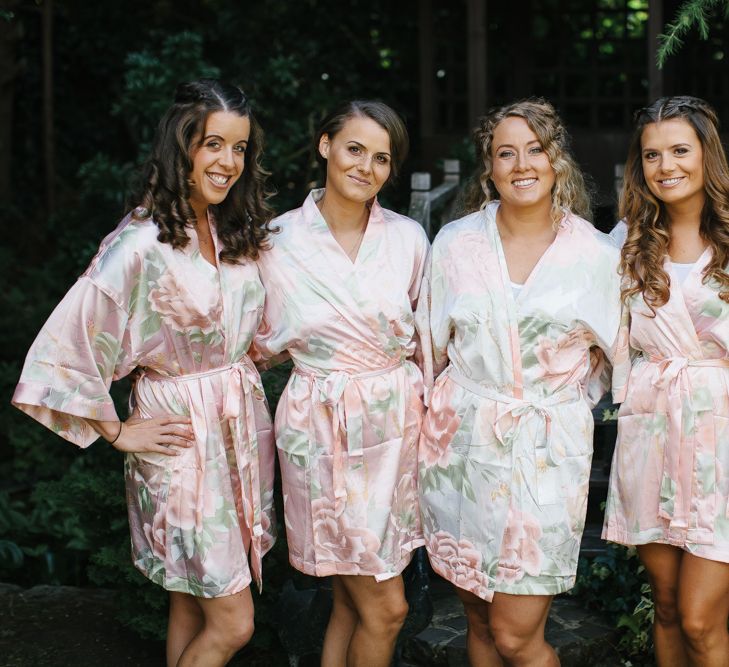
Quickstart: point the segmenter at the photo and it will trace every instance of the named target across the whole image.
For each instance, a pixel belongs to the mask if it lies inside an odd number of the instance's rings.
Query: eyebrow
[[[203,141],[207,141],[209,139],[213,138],[217,138],[223,140],[225,140],[223,136],[218,134],[212,133],[214,134],[205,135],[207,136],[203,137]],[[233,143],[243,143],[248,144],[249,140],[245,139],[241,139]]]
[[[367,147],[359,141],[353,139],[346,142],[349,144],[355,144],[360,147],[366,149],[367,149]],[[376,154],[380,154],[390,156],[392,155],[387,151],[376,151]]]
[[[687,147],[691,148],[692,144],[688,142],[679,142],[679,143],[672,145],[668,148],[673,149],[680,147]],[[643,151],[651,150],[655,151],[658,150],[649,146],[645,146],[647,147],[640,149]]]
[[[516,147],[514,145],[510,144],[502,144],[498,146],[497,146],[495,150],[497,151],[503,148],[510,148],[515,149]],[[533,139],[535,140],[530,140],[526,145],[528,146],[535,143],[541,145],[540,141],[537,139]]]

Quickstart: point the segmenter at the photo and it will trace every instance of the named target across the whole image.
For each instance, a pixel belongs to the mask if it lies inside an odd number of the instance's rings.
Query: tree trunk
[[[12,202],[12,196],[13,190],[11,180],[13,118],[15,83],[20,67],[16,60],[16,45],[21,35],[21,25],[17,16],[13,14],[19,3],[15,1],[3,2],[3,12],[0,16],[0,202]]]
[[[53,5],[52,0],[44,0],[42,7],[43,62],[43,117],[44,157],[47,212],[50,217],[55,211],[55,175],[54,152],[53,101],[53,55],[52,32],[52,19]]]

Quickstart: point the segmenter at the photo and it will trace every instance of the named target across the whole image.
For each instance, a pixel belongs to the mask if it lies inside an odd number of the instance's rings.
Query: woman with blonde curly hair
[[[613,461],[604,533],[605,539],[636,546],[649,575],[655,606],[654,638],[658,665],[727,665],[729,653],[729,507],[729,273],[729,166],[719,138],[716,113],[704,100],[682,96],[661,99],[637,114],[637,126],[629,148],[621,207],[628,229],[621,260],[624,314],[616,357],[614,391],[616,401],[623,402],[619,415],[619,435]]]
[[[583,179],[568,151],[566,131],[552,106],[543,100],[525,100],[503,107],[482,118],[473,138],[482,163],[466,200],[469,214],[443,228],[435,239],[419,302],[418,323],[424,346],[429,405],[420,441],[419,487],[424,534],[433,569],[456,586],[468,619],[468,651],[472,665],[559,665],[558,658],[543,636],[552,596],[573,587],[585,514],[591,458],[593,420],[590,409],[609,385],[605,352],[611,349],[618,331],[620,307],[617,249],[585,219],[590,203]]]

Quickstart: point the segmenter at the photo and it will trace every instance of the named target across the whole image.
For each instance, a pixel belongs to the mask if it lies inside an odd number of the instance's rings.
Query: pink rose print
[[[575,330],[568,333],[562,334],[555,340],[543,336],[539,337],[535,349],[535,355],[541,367],[536,376],[546,382],[552,392],[564,386],[579,380],[584,369],[583,364],[590,344],[588,332],[581,330]]]
[[[313,500],[312,507],[314,518],[313,530],[316,547],[317,559],[336,562],[346,562],[358,564],[368,571],[378,573],[386,571],[386,566],[378,555],[381,545],[379,538],[370,529],[350,527],[345,512],[336,518],[334,503],[327,498]]]
[[[445,563],[447,568],[443,574],[458,587],[472,592],[483,599],[490,599],[491,595],[481,579],[485,575],[481,575],[482,554],[473,543],[463,537],[457,541],[454,536],[445,531],[438,531],[429,536],[427,548],[430,554]],[[477,573],[482,576],[476,576]]]
[[[539,576],[544,555],[538,543],[542,535],[541,526],[535,518],[512,507],[509,511],[500,552],[497,576],[497,581],[504,581],[508,583],[514,583],[521,580],[526,575]]]
[[[176,283],[171,273],[165,273],[158,280],[157,287],[150,292],[149,297],[152,310],[160,314],[163,321],[175,331],[186,332],[192,328],[197,328],[204,332],[211,332],[214,328],[214,322],[220,319],[220,304],[217,304],[214,310],[206,314],[202,314],[194,308],[191,302],[190,294]]]

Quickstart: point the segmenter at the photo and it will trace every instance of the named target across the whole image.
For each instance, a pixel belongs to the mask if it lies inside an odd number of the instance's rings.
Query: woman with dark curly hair
[[[265,202],[264,173],[260,165],[262,135],[242,90],[210,79],[179,85],[174,103],[160,121],[135,208],[104,241],[89,267],[52,313],[30,350],[12,403],[66,439],[84,448],[100,436],[125,454],[125,472],[133,561],[142,574],[171,592],[167,648],[167,665],[223,665],[250,637],[253,630],[253,608],[249,585],[252,578],[261,583],[261,557],[272,545],[273,450],[270,420],[258,373],[246,354],[262,314],[264,293],[254,261],[266,243],[271,215]],[[134,415],[125,421],[119,419],[108,391],[111,382],[137,370],[133,394]]]
[[[446,225],[434,240],[419,301],[417,320],[422,342],[429,409],[424,420],[419,450],[419,490],[424,534],[432,568],[455,586],[468,617],[468,652],[472,665],[559,665],[555,651],[545,642],[544,629],[553,595],[569,590],[574,584],[585,514],[592,450],[593,421],[590,409],[610,385],[605,356],[614,343],[620,319],[618,253],[609,239],[581,216],[589,215],[589,200],[582,175],[569,152],[567,134],[553,107],[543,100],[523,100],[492,111],[482,119],[473,136],[480,163],[466,202],[468,215]]]
[[[616,359],[614,393],[620,403],[618,439],[613,461],[603,538],[624,544],[635,545],[648,573],[655,605],[654,637],[658,665],[727,665],[729,653],[729,506],[729,272],[729,166],[719,137],[716,113],[705,101],[692,97],[682,96],[660,99],[637,114],[637,126],[628,151],[620,214],[627,222],[627,238],[622,250],[624,316]]]

